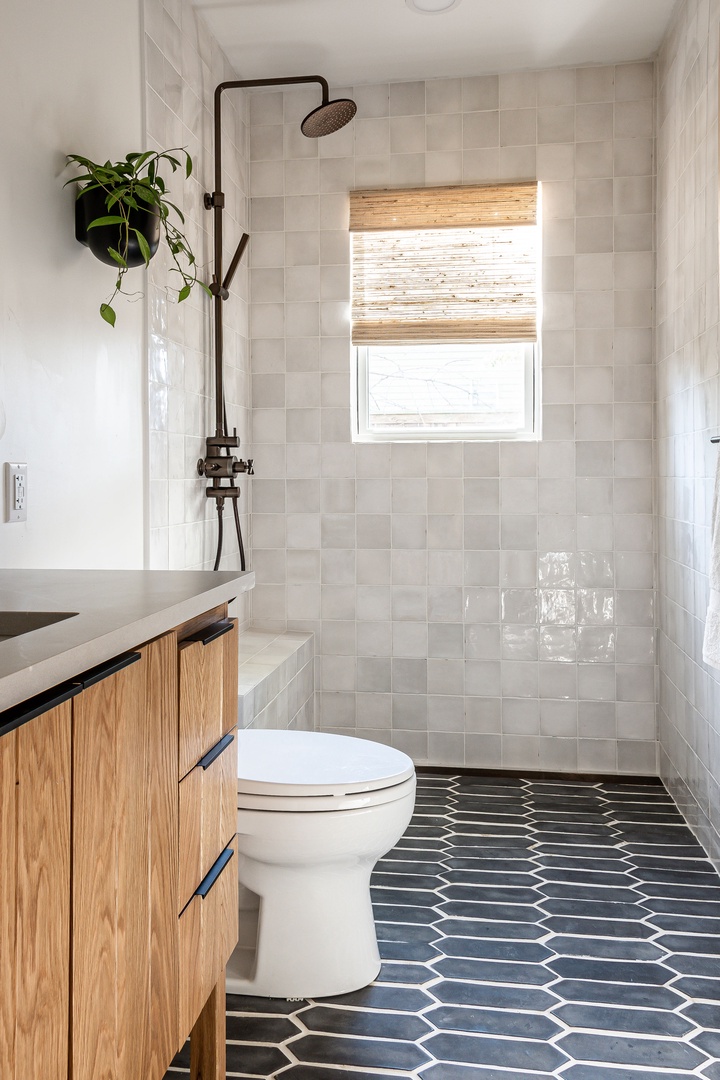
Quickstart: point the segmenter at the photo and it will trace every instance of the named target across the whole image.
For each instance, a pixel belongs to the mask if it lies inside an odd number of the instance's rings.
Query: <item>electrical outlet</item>
[[[6,515],[9,522],[27,521],[27,463],[11,463],[7,462],[5,467]]]

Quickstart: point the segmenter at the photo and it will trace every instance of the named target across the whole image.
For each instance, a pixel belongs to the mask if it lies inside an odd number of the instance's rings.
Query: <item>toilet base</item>
[[[226,988],[228,993],[263,997],[310,998],[341,995],[364,987],[376,978],[381,967],[369,889],[371,865],[352,867],[315,867],[313,875],[290,867],[264,867],[262,884],[266,892],[260,899],[256,940],[272,946],[255,948],[244,943],[234,951],[227,965]],[[252,865],[240,862],[240,878],[247,887],[257,889],[257,883],[252,883]],[[294,898],[290,906],[286,901],[288,895]],[[256,915],[248,913],[250,925]]]

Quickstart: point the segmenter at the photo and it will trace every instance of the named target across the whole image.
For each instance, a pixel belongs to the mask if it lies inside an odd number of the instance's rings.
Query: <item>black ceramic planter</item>
[[[88,225],[95,219],[116,213],[114,208],[108,210],[106,206],[106,193],[102,188],[81,192],[75,203],[75,234],[78,241],[88,247],[99,260],[109,265],[118,266],[108,252],[108,248],[112,247],[124,257],[129,267],[144,265],[144,259],[135,233],[129,232],[126,252],[124,230],[118,225],[109,225],[88,229]],[[139,230],[148,242],[151,258],[157,250],[160,238],[160,213],[158,207],[129,209],[129,225]]]

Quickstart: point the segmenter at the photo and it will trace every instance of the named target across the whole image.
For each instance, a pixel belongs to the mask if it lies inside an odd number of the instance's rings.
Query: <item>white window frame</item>
[[[540,439],[541,364],[540,359],[540,342],[523,342],[525,349],[526,376],[525,425],[521,430],[470,431],[444,430],[431,431],[421,428],[408,428],[379,431],[369,428],[368,346],[351,346],[351,398],[353,429],[351,441],[361,443],[394,442],[536,441]]]

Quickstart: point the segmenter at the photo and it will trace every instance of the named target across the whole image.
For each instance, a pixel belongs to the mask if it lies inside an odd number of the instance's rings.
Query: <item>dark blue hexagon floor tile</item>
[[[481,900],[486,903],[509,904],[534,904],[542,898],[534,889],[518,887],[503,887],[498,884],[484,884],[478,887],[467,885],[441,885],[439,891],[447,900],[472,901]]]
[[[409,943],[430,943],[434,941],[440,936],[438,931],[433,925],[419,924],[421,925],[395,922],[376,922],[376,930],[378,941]]]
[[[439,858],[433,861],[414,859],[400,859],[393,857],[391,853],[385,858],[376,864],[375,872],[404,875],[430,875],[432,882],[432,889],[436,887],[435,877],[444,865],[444,860]]]
[[[525,1069],[528,1073],[551,1072],[567,1062],[567,1057],[553,1045],[524,1040],[500,1039],[488,1036],[481,1037],[441,1032],[427,1039],[424,1045],[433,1056],[442,1061],[491,1065],[517,1069]]]
[[[572,884],[581,884],[587,886],[598,886],[604,889],[610,887],[619,887],[623,892],[627,892],[627,886],[633,884],[628,874],[604,871],[596,871],[588,869],[575,869],[544,866],[538,870],[537,874],[543,881]]]
[[[720,903],[701,900],[695,901],[677,898],[673,899],[654,897],[645,897],[642,901],[643,906],[650,912],[662,914],[671,914],[687,916],[694,916],[716,918],[720,918]]]
[[[425,1014],[425,1018],[437,1028],[447,1031],[463,1031],[478,1034],[491,1034],[544,1041],[549,1041],[563,1029],[545,1014],[521,1012],[505,1010],[444,1006],[440,1006]]]
[[[705,1080],[720,1080],[720,1062],[714,1062],[702,1070],[701,1075],[707,1079]]]
[[[370,891],[373,902],[379,904],[384,904],[396,906],[419,907],[433,907],[437,902],[437,895],[434,891],[416,890],[397,888],[378,888],[373,886]]]
[[[435,947],[430,945],[416,942],[412,943],[397,941],[383,941],[379,940],[378,945],[381,959],[388,961],[399,960],[405,961],[428,962],[440,957],[442,953]]]
[[[622,871],[631,870],[630,865],[616,859],[599,858],[592,856],[578,856],[566,854],[537,854],[536,860],[543,874],[549,870],[565,870],[579,872],[589,871],[596,874],[617,876],[621,882],[624,880]]]
[[[395,890],[421,890],[433,895],[438,883],[437,875],[431,876],[407,873],[388,872],[374,872],[372,876],[372,885],[377,888],[383,887]]]
[[[519,940],[505,940],[459,937],[447,937],[438,943],[438,947],[445,956],[460,957],[475,959],[479,958],[512,961],[517,961],[525,963],[538,964],[553,955],[553,951],[538,943]]]
[[[633,874],[645,882],[668,883],[716,887],[718,883],[716,873],[707,870],[708,863],[689,863],[677,869],[677,861],[673,860],[673,867],[662,867],[647,865],[647,861],[642,859],[636,859]]]
[[[671,932],[705,935],[720,935],[720,919],[706,918],[692,916],[666,915],[654,913],[649,921],[659,929]]]
[[[558,915],[579,916],[592,919],[600,919],[637,920],[650,913],[645,905],[635,904],[610,903],[594,900],[572,900],[557,898],[548,898],[542,901],[541,906],[544,913]]]
[[[541,925],[533,923],[502,921],[486,921],[468,918],[464,919],[446,918],[436,924],[437,929],[447,936],[515,939],[536,940],[547,935],[547,930]]]
[[[651,937],[656,932],[653,928],[641,922],[610,918],[605,920],[561,915],[546,916],[542,921],[542,925],[555,934],[574,934],[586,936],[591,940],[597,937],[601,938],[644,939]]]
[[[672,850],[672,857],[679,859],[703,859],[707,857],[705,851],[698,843],[694,842],[692,835],[686,830],[684,843],[674,844]],[[652,844],[639,843],[625,840],[622,845],[622,851],[626,854],[655,857],[659,855],[668,857],[668,852],[664,847]]]
[[[519,873],[528,873],[536,868],[535,862],[528,859],[498,856],[495,850],[492,856],[484,857],[480,855],[472,857],[460,857],[448,856],[444,861],[449,871],[458,870],[478,870],[512,874]]]
[[[554,980],[553,973],[540,964],[515,963],[502,961],[468,959],[452,957],[433,962],[432,966],[436,972],[446,978],[484,982],[543,986]]]
[[[329,1036],[313,1034],[292,1042],[292,1051],[299,1062],[322,1064],[343,1065],[376,1069],[397,1069],[411,1071],[430,1059],[425,1051],[416,1044],[390,1040],[377,1040],[347,1036]]]
[[[563,978],[661,986],[670,981],[674,975],[659,964],[640,962],[627,962],[570,957],[561,957],[549,961],[548,966]]]
[[[605,939],[581,936],[574,937],[564,936],[556,936],[548,942],[557,953],[565,956],[622,960],[653,960],[661,958],[666,954],[653,943],[641,940]]]
[[[641,1066],[650,1071],[661,1069],[693,1070],[706,1059],[706,1055],[680,1040],[645,1038],[619,1035],[591,1034],[580,1032],[573,1032],[558,1041],[557,1045],[570,1057],[578,1060]]]
[[[373,902],[373,909],[376,921],[387,923],[417,924],[430,925],[438,921],[439,917],[437,911],[430,907],[419,907],[401,906],[388,903],[384,903],[381,899]]]
[[[697,857],[690,856],[684,857],[679,856],[676,848],[673,848],[672,854],[665,853],[662,849],[651,854],[642,854],[632,853],[628,856],[636,866],[678,871],[690,874],[697,872],[705,873],[713,875],[715,872],[712,864],[701,850]]]
[[[300,1033],[300,1028],[287,1017],[269,1017],[253,1014],[245,1016],[226,1015],[226,1034],[228,1040],[245,1042],[279,1044]],[[297,1002],[294,1008],[298,1008]]]
[[[601,981],[563,980],[552,984],[552,993],[567,1001],[614,1004],[648,1008],[673,1010],[684,1003],[684,998],[672,989],[666,987],[612,983]]]
[[[627,854],[624,850],[614,847],[605,847],[576,845],[569,848],[567,844],[547,843],[539,844],[535,853],[540,860],[550,856],[557,857],[564,861],[587,860],[593,864],[602,863],[606,865],[625,860]]]
[[[506,870],[499,871],[479,869],[446,870],[443,874],[445,881],[450,885],[465,885],[477,889],[484,889],[488,886],[494,886],[531,888],[537,884],[537,878],[527,873],[513,873]]]
[[[720,1006],[698,1002],[693,1002],[686,1008],[682,1010],[682,1015],[686,1016],[699,1026],[708,1029],[720,1030]]]
[[[585,886],[579,883],[540,882],[537,889],[544,897],[556,899],[583,900],[589,902],[596,902],[628,905],[640,901],[644,898],[638,893],[629,888],[604,887],[592,885]]]
[[[462,832],[466,825],[510,825],[514,833],[518,828],[518,818],[524,815],[512,807],[498,807],[478,806],[471,809],[453,811],[452,820],[455,831]]]
[[[422,852],[432,852],[437,853],[445,849],[446,843],[445,839],[428,837],[424,838],[411,835],[406,832],[401,838],[394,850],[399,853]],[[385,858],[390,857],[389,854]]]
[[[282,1051],[280,1047],[263,1045],[237,1044],[228,1042],[226,1047],[227,1073],[238,1073],[265,1078],[290,1064],[290,1060]]]
[[[559,1018],[569,1027],[574,1028],[632,1032],[677,1037],[681,1037],[693,1028],[693,1023],[678,1014],[665,1011],[578,1004],[565,1004],[554,1010],[552,1015]]]
[[[702,1001],[720,1001],[720,978],[698,978],[691,975],[684,978],[678,978],[677,982],[673,984],[674,989],[682,991],[680,992],[690,998],[697,998]]]
[[[670,952],[691,953],[720,956],[720,937],[713,936],[666,934],[655,940]]]
[[[439,1002],[445,1004],[471,1005],[539,1012],[547,1011],[558,1004],[558,999],[547,991],[516,986],[445,980],[431,986],[428,991]]]
[[[532,906],[519,904],[514,905],[484,902],[472,902],[447,901],[437,906],[447,917],[474,919],[497,920],[505,922],[538,922],[542,917],[542,912]]]
[[[706,977],[712,979],[716,979],[720,973],[720,966],[716,957],[676,954],[667,957],[662,963],[672,971],[681,975]]]
[[[414,986],[421,986],[437,977],[431,968],[423,964],[405,963],[399,962],[395,963],[391,961],[382,964],[380,972],[377,978],[377,982],[383,984],[389,983]]]
[[[412,1042],[420,1040],[432,1030],[431,1026],[419,1016],[394,1012],[384,1012],[326,1006],[315,1006],[302,1012],[302,1022],[310,1031],[327,1034],[364,1036],[375,1038],[392,1039]]]
[[[703,1031],[690,1040],[692,1044],[708,1055],[712,1058],[720,1059],[720,1032],[716,1031]]]

